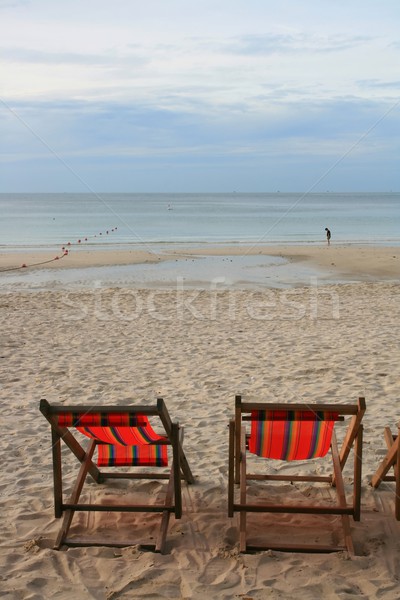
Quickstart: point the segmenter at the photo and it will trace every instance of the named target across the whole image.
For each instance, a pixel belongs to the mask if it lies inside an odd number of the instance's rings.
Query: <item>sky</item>
[[[0,0],[0,192],[241,192],[400,191],[400,4],[399,0],[127,0]]]

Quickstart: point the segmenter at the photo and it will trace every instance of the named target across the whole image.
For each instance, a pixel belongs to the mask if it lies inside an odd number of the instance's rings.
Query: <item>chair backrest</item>
[[[314,404],[298,403],[294,404],[251,402],[243,402],[241,396],[236,396],[235,407],[236,457],[240,454],[240,431],[243,421],[250,421],[252,426],[248,440],[248,448],[250,452],[262,457],[285,460],[286,461],[311,459],[325,456],[329,450],[335,422],[344,420],[345,416],[352,416],[352,424],[346,439],[341,456],[341,465],[345,463],[352,443],[356,436],[359,424],[365,411],[365,400],[361,397],[357,404]]]
[[[325,456],[329,450],[335,422],[341,418],[337,413],[322,411],[315,412],[310,410],[304,411],[281,410],[277,411],[269,410],[265,411],[251,411],[251,430],[249,442],[249,451],[261,457],[289,461],[310,459]]]
[[[170,442],[168,435],[170,422],[169,416],[163,401],[159,398],[156,411],[153,407],[106,407],[102,406],[84,407],[73,407],[51,406],[46,402],[42,411],[54,426],[62,430],[66,428],[74,428],[81,433],[97,442],[97,465],[102,466],[168,466],[167,446]],[[160,417],[167,435],[159,435],[153,429],[147,416],[156,414]]]

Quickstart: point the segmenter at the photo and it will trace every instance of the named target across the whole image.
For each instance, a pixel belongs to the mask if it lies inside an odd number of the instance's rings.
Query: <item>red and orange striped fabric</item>
[[[97,447],[98,454],[97,461],[98,466],[137,466],[162,467],[168,465],[167,445],[143,445],[127,446],[108,444],[99,444]]]
[[[249,451],[261,457],[290,461],[311,459],[325,456],[329,450],[331,441],[334,424],[338,419],[338,413],[332,413],[305,411],[252,411],[251,432],[249,442]]]
[[[62,427],[74,427],[83,434],[97,441],[98,458],[97,462],[99,466],[168,466],[167,446],[159,442],[168,442],[168,438],[159,435],[154,431],[149,422],[147,416],[141,415],[133,415],[129,413],[89,413],[83,414],[66,412],[58,414],[58,425]]]
[[[100,427],[117,426],[129,427],[146,426],[148,422],[147,416],[128,413],[90,412],[84,413],[72,412],[58,413],[58,426],[75,427],[96,426]]]

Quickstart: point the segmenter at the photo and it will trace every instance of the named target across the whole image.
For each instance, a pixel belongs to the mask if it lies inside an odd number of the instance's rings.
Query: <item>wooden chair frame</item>
[[[371,480],[371,485],[375,488],[379,487],[381,482],[394,481],[395,483],[395,518],[400,521],[400,441],[400,422],[398,425],[398,434],[394,437],[389,426],[384,429],[384,436],[388,451]],[[388,475],[389,470],[393,467],[394,475]]]
[[[347,549],[350,554],[354,554],[354,547],[351,535],[349,515],[356,521],[360,520],[362,454],[363,427],[361,422],[366,409],[364,398],[359,398],[357,404],[350,405],[332,404],[293,404],[246,402],[238,395],[235,400],[235,418],[230,421],[229,430],[229,471],[228,494],[228,516],[233,517],[235,512],[239,512],[239,532],[240,552],[247,552],[270,549],[282,551],[315,552],[333,552]],[[339,453],[335,432],[333,430],[330,452],[333,464],[333,473],[329,476],[303,475],[272,475],[246,472],[246,455],[249,437],[243,422],[251,420],[251,412],[255,410],[273,410],[282,411],[289,410],[294,411],[315,411],[336,412],[341,420],[351,416],[348,428]],[[297,513],[341,516],[344,535],[344,546],[337,546],[280,544],[250,545],[247,541],[246,518],[247,513]],[[337,505],[329,505],[252,503],[247,500],[247,484],[248,480],[271,481],[290,481],[326,482],[337,489]],[[354,452],[354,480],[352,505],[347,504],[342,473],[352,447]],[[235,483],[239,485],[239,501],[235,501]]]
[[[76,406],[52,405],[43,398],[40,402],[40,411],[51,424],[55,515],[57,519],[64,515],[61,527],[53,548],[60,549],[62,545],[73,546],[86,546],[97,545],[119,547],[134,545],[139,542],[130,539],[126,541],[99,541],[83,540],[67,537],[75,511],[158,512],[162,514],[158,536],[155,544],[148,545],[140,544],[143,548],[165,553],[166,539],[170,516],[173,512],[176,519],[181,518],[182,510],[181,477],[188,483],[194,483],[194,479],[182,448],[183,430],[178,423],[172,421],[163,399],[158,397],[156,405],[120,406]],[[91,412],[114,413],[128,413],[132,415],[139,415],[159,417],[165,431],[166,441],[158,442],[172,446],[172,462],[169,474],[145,470],[142,466],[138,472],[115,472],[101,471],[92,460],[97,441],[92,439],[85,450],[69,427],[59,427],[57,415],[66,412],[84,415]],[[79,499],[87,474],[99,485],[110,479],[168,479],[166,496],[164,504],[87,504],[79,503]],[[61,440],[65,443],[81,464],[76,481],[69,499],[65,503],[63,497],[62,462]]]

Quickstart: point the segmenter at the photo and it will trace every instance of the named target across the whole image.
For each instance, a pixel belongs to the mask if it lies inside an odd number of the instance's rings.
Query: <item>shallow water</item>
[[[328,276],[325,272],[318,268],[296,262],[292,263],[282,257],[268,256],[201,256],[188,258],[133,265],[56,269],[32,269],[0,274],[0,292],[19,291],[91,289],[116,287],[143,288],[169,288],[184,289],[197,288],[214,290],[219,289],[241,289],[262,287],[281,288],[288,288],[300,285],[316,285],[320,283],[336,283],[341,281]]]

